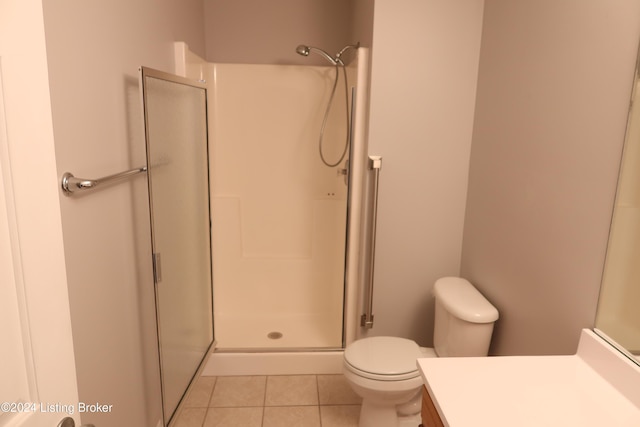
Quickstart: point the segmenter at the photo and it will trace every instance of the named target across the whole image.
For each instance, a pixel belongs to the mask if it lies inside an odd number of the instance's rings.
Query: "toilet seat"
[[[414,341],[396,337],[371,337],[355,341],[345,349],[344,356],[345,368],[359,376],[375,380],[388,381],[400,381],[414,378],[420,376],[416,362],[419,357],[423,357],[420,348]]]

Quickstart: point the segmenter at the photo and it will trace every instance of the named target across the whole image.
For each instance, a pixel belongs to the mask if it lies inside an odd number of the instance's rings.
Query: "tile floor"
[[[361,400],[351,389],[342,375],[294,375],[292,376],[242,376],[200,377],[188,395],[173,427],[357,427]]]

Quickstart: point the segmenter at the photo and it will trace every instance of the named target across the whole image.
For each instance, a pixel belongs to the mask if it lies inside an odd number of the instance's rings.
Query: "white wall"
[[[462,236],[482,22],[483,1],[411,0],[379,0],[375,2],[372,63],[369,153],[383,156],[380,178],[375,277],[374,327],[369,334],[405,336],[416,340],[422,345],[431,345],[433,317],[432,285],[438,277],[459,274]]]
[[[111,414],[87,414],[82,421],[102,426],[155,426],[160,417],[157,350],[146,184],[145,179],[139,176],[132,181],[76,198],[60,197],[63,230],[80,399],[89,402],[97,401],[114,405]],[[173,40],[184,40],[199,54],[204,53],[204,30],[202,20],[202,2],[198,0],[126,1],[90,2],[78,0],[44,1],[44,16],[58,178],[67,170],[80,177],[97,178],[144,164],[145,156],[137,68],[143,65],[171,72],[173,68]]]
[[[593,326],[615,191],[640,31],[640,1],[562,0],[520,1],[486,0],[485,11],[462,261],[462,275],[471,280],[497,307],[501,314],[495,331],[492,352],[496,354],[547,354],[575,352],[581,328]]]

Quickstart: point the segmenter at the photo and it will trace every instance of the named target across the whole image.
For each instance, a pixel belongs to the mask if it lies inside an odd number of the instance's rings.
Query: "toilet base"
[[[366,399],[363,400],[360,414],[359,427],[417,427],[421,422],[420,406],[416,406],[415,401],[421,402],[421,393],[418,393],[415,397],[408,402],[400,405],[389,404],[385,405],[378,401],[374,403]]]
[[[398,427],[417,427],[422,424],[422,421],[421,414],[420,413],[410,416],[402,416],[398,417]]]
[[[369,407],[365,407],[366,403],[363,402],[359,423],[359,427],[418,427],[422,422],[421,415],[420,413],[404,416],[399,416],[394,406],[384,407],[377,405],[373,409],[370,404]]]
[[[367,401],[363,401],[360,414],[359,427],[399,427],[398,418],[395,405],[389,405],[371,404]]]

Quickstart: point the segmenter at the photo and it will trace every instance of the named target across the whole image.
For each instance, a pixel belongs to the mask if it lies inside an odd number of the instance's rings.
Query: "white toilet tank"
[[[465,279],[457,277],[445,277],[437,280],[434,286],[435,304],[434,347],[436,354],[440,357],[471,356],[487,356],[494,325],[499,316],[497,309],[470,283]]]

